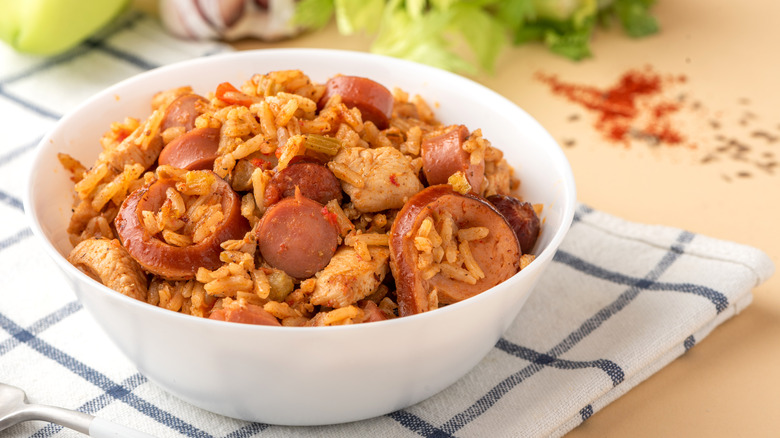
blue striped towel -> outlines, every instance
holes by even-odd
[[[163,64],[229,50],[221,44],[183,42],[167,36],[155,20],[136,14],[63,56],[45,59],[22,56],[0,46],[0,315],[0,381],[24,387],[32,401],[77,409],[162,437],[340,436],[511,437],[561,436],[701,341],[711,330],[746,307],[752,300],[751,290],[770,276],[775,267],[764,253],[756,249],[671,228],[630,223],[580,204],[571,232],[514,324],[474,370],[443,392],[413,407],[361,422],[323,427],[284,427],[238,421],[200,410],[167,394],[146,379],[118,352],[79,304],[56,267],[32,237],[21,200],[29,164],[39,139],[63,114],[90,95],[126,77]],[[46,423],[27,423],[12,427],[2,436],[19,437],[81,436]]]

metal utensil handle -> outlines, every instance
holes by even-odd
[[[71,410],[53,406],[34,404],[26,404],[17,414],[17,422],[21,421],[40,420],[55,423],[70,429],[86,434],[88,433],[89,426],[93,420],[94,416],[78,411]]]
[[[89,427],[89,436],[95,438],[156,438],[151,435],[135,430],[126,427],[98,417],[95,417],[92,421]]]

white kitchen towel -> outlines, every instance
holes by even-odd
[[[154,19],[132,13],[103,34],[67,53],[53,58],[24,57],[0,46],[0,287],[0,381],[25,388],[31,401],[81,410],[159,437],[414,437],[534,437],[561,436],[701,341],[714,328],[752,302],[751,290],[771,276],[774,267],[767,255],[757,249],[672,228],[631,223],[580,204],[568,237],[513,325],[475,369],[445,391],[415,406],[366,421],[325,427],[284,427],[239,421],[203,411],[168,395],[145,378],[118,352],[75,298],[63,276],[33,237],[23,212],[22,195],[36,145],[43,135],[64,113],[94,93],[126,77],[160,65],[231,49],[221,44],[184,42],[167,36]],[[2,431],[2,437],[82,436],[52,424],[31,422]]]

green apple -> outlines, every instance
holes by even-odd
[[[75,46],[94,33],[124,10],[130,0],[0,0],[0,38],[20,52],[42,55],[53,55],[64,51]]]

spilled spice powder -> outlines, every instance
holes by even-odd
[[[639,69],[631,69],[622,74],[614,85],[604,89],[589,85],[565,82],[554,75],[539,73],[534,77],[550,87],[551,91],[582,107],[586,112],[595,115],[594,127],[607,141],[628,146],[635,142],[640,142],[653,146],[684,146],[700,155],[696,162],[717,169],[725,167],[727,171],[720,176],[727,182],[750,179],[754,176],[780,176],[780,150],[769,150],[780,146],[780,125],[774,120],[769,127],[759,115],[749,109],[752,102],[748,97],[739,97],[730,111],[709,108],[705,103],[678,89],[689,80],[684,75],[658,74],[650,65]],[[688,115],[688,121],[701,125],[684,133],[680,132],[686,125],[680,122]],[[581,119],[580,113],[570,113],[566,119],[570,124]],[[567,147],[574,147],[577,143],[575,138],[565,138],[562,143]]]
[[[551,87],[553,93],[564,96],[570,101],[580,105],[590,112],[596,113],[597,117],[594,127],[608,140],[628,146],[633,138],[649,141],[654,144],[679,145],[685,143],[685,137],[673,125],[671,117],[682,108],[681,99],[671,100],[663,95],[664,89],[671,85],[686,82],[686,76],[660,75],[649,66],[642,69],[630,69],[622,75],[616,84],[606,89],[601,89],[594,86],[564,82],[554,75],[537,73],[536,78]]]

